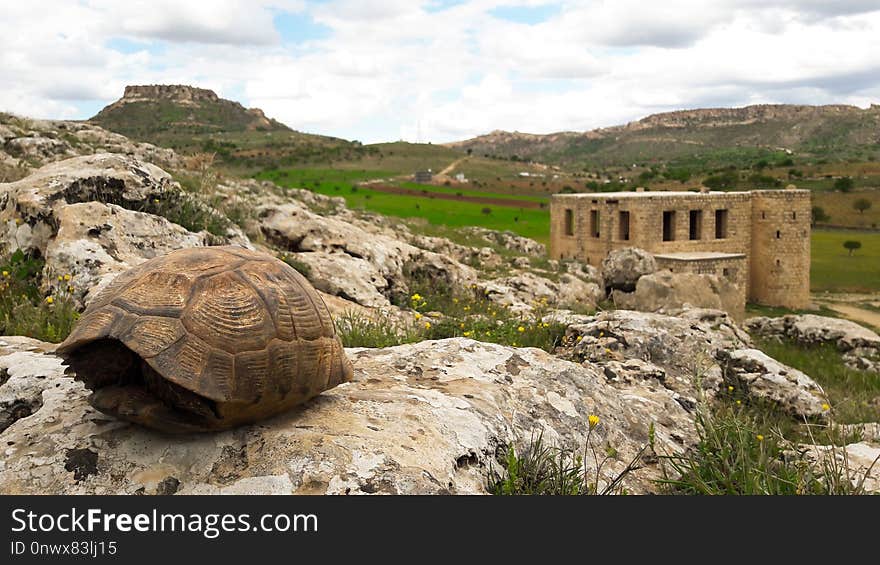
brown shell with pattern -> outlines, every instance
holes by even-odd
[[[90,303],[71,334],[57,349],[75,376],[93,391],[89,400],[96,409],[123,419],[171,433],[218,430],[269,417],[304,402],[337,385],[351,380],[353,373],[325,303],[305,278],[287,264],[271,256],[237,247],[228,246],[184,249],[150,260],[121,274]]]

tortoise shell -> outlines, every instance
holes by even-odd
[[[92,392],[89,403],[102,412],[167,432],[182,432],[218,430],[261,419],[291,408],[353,377],[353,371],[323,300],[300,273],[272,256],[235,246],[182,249],[147,261],[119,275],[88,306],[67,339],[56,348],[71,370]]]

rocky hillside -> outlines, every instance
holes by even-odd
[[[715,153],[745,149],[781,150],[800,154],[820,156],[845,156],[866,148],[875,151],[880,143],[880,106],[874,105],[864,110],[853,106],[756,105],[738,108],[695,109],[656,114],[628,124],[582,132],[564,132],[542,135],[498,131],[450,145],[480,154],[569,165],[580,163],[627,165],[638,162],[710,157]]]
[[[133,139],[175,149],[187,153],[206,151],[215,153],[230,164],[284,163],[286,159],[298,159],[327,152],[334,154],[358,153],[358,148],[349,142],[335,138],[299,132],[266,115],[258,108],[246,108],[238,102],[221,98],[211,90],[184,85],[135,85],[126,87],[123,97],[101,110],[89,122]]]
[[[609,259],[602,268],[548,261],[541,244],[509,233],[474,230],[476,248],[416,233],[392,220],[347,209],[343,199],[195,170],[172,151],[132,141],[91,124],[31,121],[3,115],[0,160],[16,177],[0,184],[1,322],[7,335],[0,337],[0,437],[5,449],[0,465],[0,493],[291,493],[368,494],[486,493],[489,475],[503,469],[512,451],[527,452],[537,432],[554,446],[581,451],[586,443],[601,451],[606,462],[589,469],[597,485],[635,493],[661,492],[660,479],[676,471],[667,462],[699,453],[707,410],[765,406],[779,421],[807,422],[825,429],[836,413],[824,388],[811,377],[766,355],[722,308],[726,302],[707,278],[703,292],[686,295],[658,288],[666,278],[651,278],[655,293],[639,293],[639,282],[653,275],[654,265],[625,270],[635,249]],[[355,368],[355,379],[286,414],[223,433],[167,437],[99,413],[88,402],[89,391],[68,376],[53,349],[82,309],[121,272],[173,249],[229,243],[270,253],[299,270],[318,289],[334,316]],[[837,443],[781,439],[778,449],[804,473],[829,457],[846,456],[854,473],[865,473],[880,449],[875,431],[869,426]],[[755,325],[760,333],[847,344],[847,362],[874,371],[880,338],[840,325],[826,334],[807,329],[823,322],[810,319]],[[608,291],[613,299],[650,312],[612,309]],[[180,185],[174,176],[201,174],[196,185]],[[750,430],[743,436],[756,453],[764,453]],[[867,490],[880,490],[876,474],[862,483]],[[19,334],[40,330],[41,340]]]
[[[179,132],[184,131],[195,133],[251,131],[290,131],[289,127],[273,119],[267,118],[261,109],[245,109],[240,103],[220,98],[211,90],[182,85],[135,85],[126,86],[123,97],[103,109],[88,121],[130,137],[145,138],[169,131]]]

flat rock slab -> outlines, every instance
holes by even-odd
[[[55,356],[35,350],[33,342],[0,356],[0,367],[14,366],[0,391],[40,398],[31,413],[12,421],[0,435],[0,493],[110,494],[231,493],[276,494],[448,493],[465,494],[483,493],[487,473],[513,442],[521,443],[540,430],[547,441],[574,447],[583,445],[590,413],[602,419],[593,436],[599,447],[612,446],[619,454],[607,464],[608,474],[621,470],[646,442],[653,422],[658,452],[681,452],[693,436],[692,417],[675,401],[673,393],[662,388],[617,390],[595,368],[562,360],[536,349],[520,349],[456,338],[381,349],[348,349],[355,366],[355,380],[327,392],[305,406],[275,418],[227,432],[169,437],[98,413],[87,402],[88,390],[62,374],[62,365]],[[657,467],[649,464],[627,480],[628,491],[638,493],[656,490]]]

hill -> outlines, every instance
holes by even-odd
[[[104,128],[138,141],[142,141],[188,153],[204,151],[215,153],[226,165],[247,168],[260,168],[268,164],[289,163],[312,159],[319,161],[334,157],[347,158],[359,156],[361,150],[359,144],[336,138],[299,132],[276,120],[268,117],[258,108],[246,108],[237,102],[221,98],[211,90],[184,85],[138,85],[126,87],[122,98],[104,108],[88,121]]]
[[[754,159],[775,154],[791,155],[804,159],[871,159],[880,155],[880,106],[874,105],[867,109],[843,105],[812,106],[802,105],[755,105],[739,108],[696,109],[655,114],[627,124],[584,132],[561,132],[544,135],[500,131],[447,145],[480,155],[517,160],[535,161],[571,167],[628,166],[634,163],[669,163],[710,167],[740,166]]]

